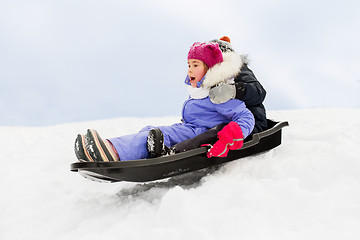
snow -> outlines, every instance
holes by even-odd
[[[137,131],[146,125],[166,125],[177,122],[180,117],[146,118],[124,118],[67,124],[45,127],[0,127],[1,136],[0,143],[1,156],[0,185],[2,192],[0,199],[0,239],[158,239],[330,239],[357,239],[360,235],[360,142],[360,109],[310,109],[304,110],[269,111],[269,118],[289,122],[290,126],[283,129],[283,145],[263,154],[240,159],[211,171],[191,173],[181,177],[148,183],[99,183],[90,181],[69,170],[71,163],[75,161],[73,150],[76,133],[84,133],[89,128],[95,128],[104,137],[112,137]]]

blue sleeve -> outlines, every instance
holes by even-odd
[[[221,104],[215,104],[216,111],[224,116],[231,121],[233,121],[237,123],[240,127],[243,133],[245,139],[253,130],[255,124],[255,120],[253,115],[250,110],[247,109],[243,101],[235,99],[233,99]]]

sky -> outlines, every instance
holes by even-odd
[[[240,0],[208,1],[140,0],[129,1],[107,0],[102,1],[84,0],[43,1],[39,0],[0,0],[0,126],[43,126],[120,117],[141,117],[180,116],[183,101],[188,97],[184,83],[187,70],[186,56],[190,46],[196,41],[208,41],[225,35],[230,37],[232,45],[238,53],[247,54],[251,61],[249,66],[267,91],[265,106],[268,110],[317,108],[360,108],[360,72],[359,67],[360,17],[357,11],[360,7],[359,1],[310,1],[266,0],[244,1]]]

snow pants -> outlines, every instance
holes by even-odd
[[[114,138],[108,139],[113,145],[117,151],[121,161],[133,160],[140,159],[148,158],[147,143],[147,139],[149,131],[155,127],[152,126],[147,126],[137,133]],[[164,136],[164,144],[169,147],[170,147],[185,140],[190,139],[198,135],[207,131],[207,128],[197,128],[187,124],[183,123],[179,123],[169,126],[162,126],[158,127],[162,132]]]
[[[173,147],[174,147],[176,152],[183,152],[197,148],[204,144],[210,144],[212,145],[218,140],[217,133],[222,130],[223,127],[227,125],[227,123],[223,123],[216,126],[207,131],[196,136],[194,138],[188,139],[174,145]]]

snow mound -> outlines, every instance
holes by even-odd
[[[124,118],[99,121],[67,124],[48,127],[25,128],[19,127],[0,127],[1,136],[0,143],[2,165],[0,169],[2,196],[0,200],[0,239],[120,239],[246,239],[357,239],[360,234],[360,142],[360,109],[313,109],[312,110],[270,111],[267,117],[281,121],[288,121],[291,126],[283,129],[283,144],[277,148],[260,155],[248,157],[227,164],[219,168],[193,173],[162,181],[139,184],[125,182],[112,184],[92,182],[69,170],[70,164],[76,160],[73,150],[76,133],[84,133],[89,128],[95,128],[105,138],[136,132],[146,125],[168,125],[179,121],[179,117],[153,118]]]

